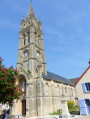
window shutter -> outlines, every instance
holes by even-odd
[[[85,101],[82,99],[80,99],[79,102],[80,111],[81,115],[87,115],[85,104]]]
[[[87,92],[87,90],[85,84],[82,84],[83,90],[83,92]]]

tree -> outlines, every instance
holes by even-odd
[[[16,68],[15,70],[12,65],[10,68],[5,68],[5,65],[2,64],[3,59],[0,57],[0,103],[4,104],[8,103],[11,107],[13,105],[14,99],[18,99],[16,100],[20,99],[20,97],[22,94],[21,88],[20,88],[19,84],[16,84],[17,80],[18,82],[19,73]]]

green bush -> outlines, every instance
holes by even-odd
[[[70,108],[74,107],[75,103],[72,101],[68,100],[67,102],[68,106],[68,108]]]

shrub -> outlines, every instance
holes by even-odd
[[[62,114],[62,109],[58,109],[60,110],[57,110],[57,114],[58,113]]]
[[[72,101],[68,100],[67,102],[68,106],[68,108],[70,108],[74,107],[75,103]]]
[[[15,69],[14,70],[12,65],[10,68],[6,68],[5,65],[2,64],[3,59],[0,57],[0,103],[4,104],[8,103],[11,107],[12,106],[14,102],[14,98],[15,99],[19,100],[23,93],[20,87],[18,86],[20,85],[15,83],[17,82],[18,84],[19,71],[18,73],[17,68]]]

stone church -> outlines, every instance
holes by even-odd
[[[28,15],[26,21],[25,20],[23,16],[21,23],[21,28],[19,34],[20,34],[19,43],[18,56],[17,69],[20,71],[19,80],[17,83],[19,83],[21,88],[23,92],[23,95],[20,100],[15,100],[15,102],[12,108],[12,113],[13,115],[17,115],[19,113],[22,115],[26,115],[27,117],[36,116],[40,116],[49,114],[58,110],[62,108],[61,103],[61,102],[63,95],[66,99],[75,101],[76,93],[75,88],[74,88],[72,83],[68,80],[67,79],[60,76],[47,71],[45,57],[44,45],[42,28],[42,24],[39,18],[38,21],[35,16],[33,8],[31,3]]]

